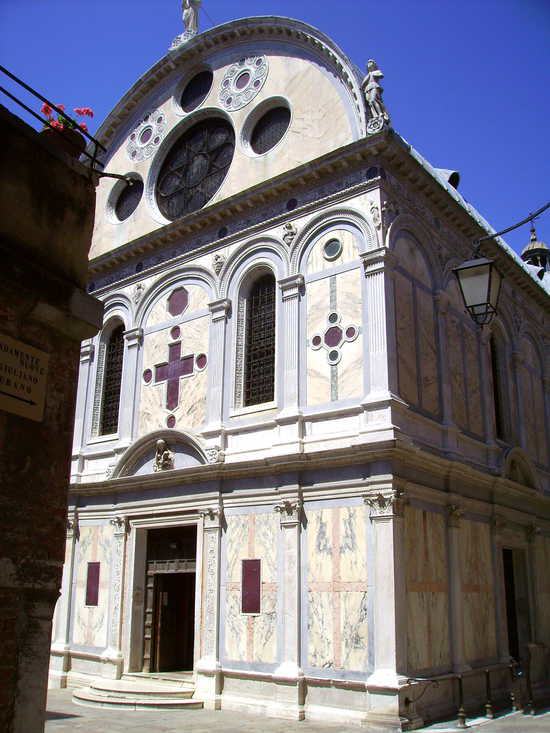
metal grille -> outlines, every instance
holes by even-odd
[[[282,138],[289,126],[290,122],[290,110],[285,107],[278,107],[268,111],[266,114],[262,116],[255,126],[252,133],[250,143],[253,150],[256,154],[263,154],[275,146]]]
[[[264,275],[252,287],[249,298],[246,323],[245,379],[244,402],[245,406],[268,402],[274,400],[275,334],[275,281],[273,275]]]
[[[213,79],[213,74],[210,70],[205,70],[193,77],[186,86],[181,97],[181,105],[184,111],[189,112],[193,110],[202,103],[208,94],[211,88]]]
[[[109,339],[105,363],[105,370],[103,392],[101,426],[101,435],[117,433],[118,427],[118,422],[124,346],[124,326],[121,325],[114,329]]]
[[[116,202],[115,211],[117,217],[119,221],[123,221],[129,217],[136,209],[141,199],[143,193],[144,185],[141,180],[134,180],[131,186],[127,184],[121,192]]]
[[[217,191],[224,179],[233,157],[235,142],[234,132],[230,124],[218,117],[198,123],[184,134],[174,145],[168,154],[159,174],[156,192],[157,203],[162,214],[171,221],[203,207]]]

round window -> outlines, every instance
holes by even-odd
[[[136,209],[141,199],[143,193],[144,185],[142,181],[138,179],[133,179],[131,185],[128,183],[123,187],[117,199],[114,207],[116,216],[119,221],[123,221],[130,217]]]
[[[258,155],[263,154],[271,149],[282,139],[290,124],[291,113],[287,107],[279,106],[269,110],[258,120],[253,129],[250,139],[250,145],[253,151]]]
[[[326,242],[323,248],[323,252],[325,259],[329,260],[333,260],[339,257],[342,251],[342,244],[339,239],[333,238]]]
[[[200,122],[189,129],[177,140],[168,153],[159,173],[156,185],[156,200],[160,211],[168,220],[174,220],[203,207],[217,191],[225,178],[233,157],[235,144],[235,137],[233,129],[227,121],[219,118],[211,118]]]
[[[200,72],[196,75],[188,82],[183,91],[180,100],[181,106],[185,112],[189,112],[195,109],[204,101],[211,89],[213,78],[213,73],[209,70],[205,70]]]

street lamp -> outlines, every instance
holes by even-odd
[[[493,260],[481,257],[477,257],[463,263],[453,270],[457,278],[466,309],[476,324],[482,326],[489,324],[496,313],[501,287],[502,277]]]

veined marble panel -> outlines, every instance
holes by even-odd
[[[468,429],[468,424],[466,408],[466,391],[465,384],[464,363],[462,349],[462,327],[459,316],[456,313],[450,312],[447,319],[447,347],[449,366],[449,374],[451,386],[452,410],[454,422],[463,429]]]
[[[411,671],[443,666],[450,662],[448,571],[446,544],[445,521],[441,514],[420,509],[409,505],[405,511],[405,553],[407,564],[406,574],[407,590],[407,610],[408,614],[407,633],[408,664]]]
[[[224,623],[225,635],[225,653],[227,658],[237,661],[247,661],[247,617],[241,613],[241,593],[240,589],[226,591],[226,603]]]
[[[253,617],[252,622],[253,628],[252,632],[253,636],[253,657],[250,661],[255,661],[263,663],[274,663],[277,659],[277,630],[276,626],[277,618],[277,594],[276,590],[267,590],[262,582],[261,605],[261,614]]]
[[[110,560],[112,529],[109,525],[99,525],[97,526],[81,526],[77,548],[75,607],[74,623],[72,638],[73,643],[85,646],[103,648],[107,646],[108,618],[110,578]],[[86,595],[87,571],[89,562],[100,562],[98,606],[85,606]]]
[[[394,246],[394,253],[398,259],[399,265],[409,273],[413,277],[424,284],[431,289],[432,285],[432,281],[429,268],[426,260],[420,248],[418,243],[412,235],[407,236],[401,235],[396,240]]]
[[[437,348],[435,326],[435,314],[432,294],[417,286],[416,290],[417,306],[417,313],[416,326],[418,330],[419,360],[421,372],[421,404],[423,409],[434,415],[439,413],[439,392]]]
[[[479,436],[483,436],[483,422],[482,405],[480,383],[480,364],[477,335],[470,328],[465,328],[465,349],[467,369],[467,392],[469,419],[469,428],[471,432]]]
[[[255,515],[255,528],[254,557],[262,559],[262,582],[269,583],[275,583],[277,580],[277,553],[276,551],[280,529],[280,522],[279,515],[272,513],[264,513]]]
[[[348,399],[361,396],[363,391],[363,334],[361,333],[354,342],[343,344],[341,348],[342,357],[338,367],[338,399]],[[337,309],[342,319],[341,324],[344,329],[348,325],[353,324],[361,328],[363,327],[362,310],[361,273],[359,268],[340,274],[336,277],[337,289]]]
[[[413,287],[411,281],[396,271],[395,276],[395,310],[398,353],[398,364],[399,388],[402,398],[413,405],[418,405],[417,368],[416,353],[414,308],[413,301]]]
[[[323,272],[334,267],[356,259],[360,256],[357,241],[357,235],[350,231],[343,229],[333,229],[320,237],[310,252],[307,264],[307,274]],[[342,252],[335,260],[327,260],[323,254],[323,247],[330,239],[338,239],[342,244]]]
[[[241,579],[241,558],[247,558],[248,542],[248,515],[231,515],[226,518],[227,523],[226,540],[227,574],[227,578],[228,582],[240,583]]]
[[[326,354],[322,348],[315,352],[307,345],[307,399],[308,405],[315,405],[329,402],[331,393],[330,384],[330,367],[327,361]],[[307,284],[307,334],[308,344],[312,343],[311,338],[317,333],[322,334],[326,327],[326,320],[330,307],[330,280],[327,278]]]
[[[167,304],[168,298],[174,290],[184,286],[188,293],[188,304],[182,316],[189,315],[196,311],[208,308],[209,297],[207,291],[199,285],[191,284],[186,284],[183,279],[181,283],[174,284],[160,297],[152,308],[144,325],[145,328],[160,324],[167,322],[172,322],[172,326],[174,320],[168,310]]]
[[[175,410],[169,411],[166,407],[166,382],[145,384],[142,379],[141,385],[139,415],[139,436],[166,427],[166,417],[172,413],[176,418],[176,428],[194,430],[204,422],[206,409],[207,369],[179,379],[179,403]],[[181,326],[182,357],[189,354],[207,353],[209,316],[205,316],[186,323]],[[173,342],[170,333],[171,328],[158,331],[144,336],[143,370],[149,368],[154,372],[155,365],[165,362],[168,358],[168,345]]]
[[[495,606],[492,577],[493,578],[490,529],[488,524],[462,520],[460,530],[460,549],[465,637],[465,656],[467,662],[494,656],[496,651]]]
[[[308,626],[307,648],[309,665],[314,668],[333,669],[362,670],[366,669],[368,635],[367,620],[367,597],[366,508],[362,506],[334,507],[308,510],[307,548]]]

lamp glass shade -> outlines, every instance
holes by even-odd
[[[459,283],[465,306],[473,320],[480,326],[488,324],[496,314],[502,278],[495,265],[493,260],[485,258],[477,258],[466,262],[454,269],[454,271]]]

